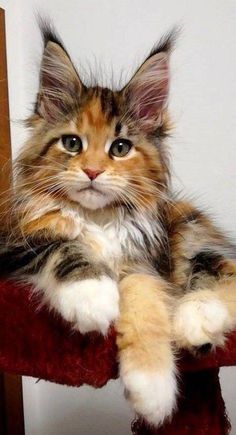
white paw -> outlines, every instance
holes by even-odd
[[[210,297],[208,292],[206,295],[198,295],[194,293],[183,298],[178,307],[174,316],[173,322],[174,334],[178,347],[188,348],[201,346],[208,343],[215,346],[224,344],[224,334],[229,328],[229,323],[230,321],[228,312],[225,306],[222,304],[220,300],[215,297]]]
[[[102,276],[100,279],[88,279],[61,285],[55,289],[53,296],[50,301],[53,306],[62,316],[66,320],[73,323],[75,328],[79,330],[82,333],[86,333],[92,331],[98,331],[104,335],[106,334],[111,323],[117,319],[119,312],[119,295],[116,283],[109,277]]]
[[[168,371],[164,373],[157,372],[151,373],[140,370],[134,370],[121,377],[127,391],[127,397],[135,411],[145,419],[148,423],[157,427],[163,424],[164,421],[171,418],[173,412],[176,406],[177,386],[176,376],[174,370]]]

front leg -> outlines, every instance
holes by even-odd
[[[0,249],[0,260],[2,267],[0,274],[4,274],[33,283],[34,287],[42,293],[43,300],[49,307],[57,312],[66,320],[72,323],[73,327],[82,333],[97,331],[105,335],[111,323],[115,321],[119,312],[119,295],[115,277],[112,271],[102,262],[90,257],[78,241],[71,241],[55,240],[47,241],[40,239],[27,240],[27,242],[6,248]]]
[[[226,334],[236,328],[236,277],[221,279],[216,281],[207,287],[194,290],[179,299],[173,320],[173,331],[177,347],[187,349],[194,353],[207,351],[217,346],[222,346],[225,341]]]
[[[171,344],[171,334],[170,313],[172,302],[166,291],[167,285],[163,280],[147,275],[137,273],[128,276],[120,282],[120,317],[117,323],[117,342],[119,354],[120,375],[125,387],[127,397],[136,412],[146,419],[148,423],[157,426],[161,425],[165,419],[170,418],[175,407],[176,403],[177,388],[175,364]]]
[[[76,245],[71,244],[61,249],[50,259],[47,264],[37,277],[36,283],[44,292],[44,297],[51,307],[61,314],[63,318],[72,323],[74,328],[79,330],[82,334],[92,331],[97,331],[105,335],[111,323],[117,318],[119,311],[119,295],[114,275],[107,266],[101,263],[89,260],[80,250]]]
[[[169,238],[171,257],[168,263],[172,266],[169,271],[169,278],[174,286],[177,299],[173,319],[173,331],[178,348],[186,348],[194,352],[205,352],[218,345],[224,344],[226,334],[236,327],[236,246],[226,237],[220,231],[207,216],[186,202],[178,201],[169,212]]]
[[[58,312],[64,319],[72,323],[74,329],[79,330],[82,334],[90,332],[96,331],[104,335],[106,335],[110,326],[116,319],[119,313],[118,303],[119,297],[116,283],[109,276],[100,274],[100,277],[77,280],[73,282],[64,282],[58,285],[57,283],[51,292],[51,285],[47,290],[47,294],[46,298],[51,308]]]

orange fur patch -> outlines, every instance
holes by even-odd
[[[120,284],[120,310],[121,314],[116,326],[118,333],[117,342],[123,369],[128,371],[136,369],[149,370],[154,371],[158,368],[161,372],[172,359],[172,354],[170,345],[171,339],[171,330],[170,315],[171,299],[168,295],[166,290],[167,284],[161,280],[147,275],[133,274],[123,279]]]

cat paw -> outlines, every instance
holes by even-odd
[[[98,279],[88,279],[62,285],[55,290],[53,302],[53,306],[61,315],[66,320],[73,323],[74,328],[78,330],[82,333],[97,331],[105,335],[108,330],[110,325],[117,319],[119,312],[119,295],[117,285],[110,277],[103,276]]]
[[[223,346],[225,339],[225,334],[229,329],[230,321],[228,311],[221,301],[210,292],[199,291],[183,297],[178,306],[173,319],[173,331],[176,343],[179,348],[184,348],[188,349],[194,353],[201,354],[206,353],[216,346]]]
[[[141,370],[136,370],[126,373],[122,378],[125,388],[126,396],[134,410],[151,425],[157,427],[162,425],[165,420],[170,420],[173,413],[176,407],[177,385],[176,376],[174,370],[165,372],[167,373],[153,372],[149,373]]]

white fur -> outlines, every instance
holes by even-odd
[[[43,289],[44,293],[44,300],[48,303],[51,308],[56,310],[66,320],[73,323],[74,327],[82,333],[86,333],[92,331],[97,331],[105,335],[110,325],[117,319],[119,312],[119,295],[117,285],[110,277],[102,276],[98,279],[88,279],[74,282],[70,282],[59,284],[52,277],[50,271],[51,267],[49,263],[41,275],[34,282],[38,288]]]
[[[115,231],[108,233],[105,228],[95,224],[89,223],[91,224],[86,224],[85,235],[85,243],[88,238],[98,244],[100,248],[99,258],[106,262],[108,264],[114,267],[120,259],[122,254],[121,250],[121,246],[119,240]]]
[[[85,223],[83,217],[81,217],[79,213],[68,207],[64,206],[65,207],[61,207],[61,213],[62,217],[68,218],[73,222],[73,226],[71,223],[70,228],[70,233],[71,239],[75,239],[79,236],[80,236],[84,228]],[[69,233],[68,229],[67,232],[68,233]]]
[[[143,417],[149,424],[159,427],[166,419],[170,418],[176,406],[177,384],[174,368],[164,372],[147,372],[140,370],[135,370],[122,376],[123,381],[128,393],[128,398],[135,411]]]
[[[114,201],[114,188],[111,184],[114,178],[108,175],[106,171],[97,176],[95,180],[90,180],[83,170],[78,170],[76,171],[67,172],[66,177],[63,173],[63,182],[66,185],[69,198],[78,203],[86,210],[95,210],[104,208],[107,205]]]
[[[89,188],[85,190],[77,190],[72,188],[68,192],[69,197],[74,201],[75,201],[81,204],[84,208],[92,210],[100,209],[111,203],[113,199],[113,195],[106,194],[100,191]]]
[[[74,228],[75,228],[74,237],[81,236],[85,236],[85,243],[88,235],[101,246],[101,252],[104,260],[115,261],[121,257],[122,251],[126,255],[138,257],[146,255],[142,248],[145,248],[144,234],[152,246],[157,246],[158,238],[161,244],[162,235],[163,231],[158,220],[150,214],[143,214],[141,218],[139,214],[135,212],[131,215],[127,215],[120,210],[115,214],[105,215],[105,213],[98,213],[92,217],[88,214],[84,214],[82,209],[74,213],[65,207],[62,210],[62,215],[74,219],[75,223]],[[137,227],[137,221],[140,226]]]
[[[157,218],[152,216],[152,215],[147,213],[142,215],[138,212],[134,212],[132,216],[127,216],[122,223],[119,228],[119,236],[121,244],[125,247],[123,248],[126,249],[127,237],[131,240],[136,244],[140,245],[140,247],[146,247],[146,245],[143,234],[145,234],[145,236],[149,241],[152,246],[157,246],[157,239],[161,236],[163,232],[161,228],[160,224]],[[139,227],[136,226],[138,222]]]
[[[200,346],[206,343],[210,343],[214,345],[222,345],[224,342],[224,333],[230,328],[230,321],[229,314],[226,308],[218,298],[210,298],[208,292],[205,298],[199,293],[199,299],[197,293],[192,293],[192,295],[184,297],[180,303],[175,313],[173,321],[174,333],[177,343],[184,347],[195,346]]]

